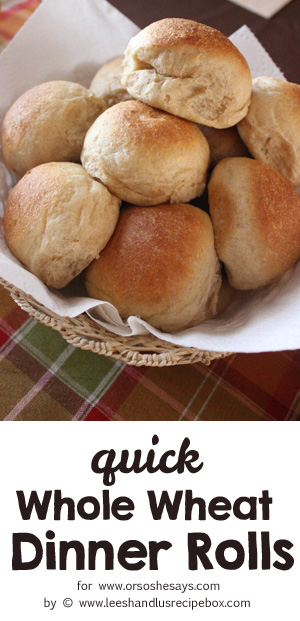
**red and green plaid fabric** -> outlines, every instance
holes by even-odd
[[[11,6],[10,2],[6,8],[6,2],[2,2],[2,11],[0,17],[0,49],[12,38],[40,3],[40,0],[29,0]]]
[[[0,368],[1,420],[85,420],[89,421],[130,420],[185,420],[291,420],[300,419],[300,397],[299,384],[300,352],[292,352],[252,355],[234,355],[226,359],[214,361],[209,368],[199,363],[193,365],[161,368],[132,367],[111,359],[78,349],[66,343],[58,333],[28,317],[13,301],[1,286],[0,291]]]
[[[38,323],[21,310],[13,301],[6,290],[0,286],[0,416],[2,420],[84,420],[88,421],[153,420],[185,421],[218,420],[300,420],[300,351],[245,355],[233,355],[226,359],[214,361],[209,368],[200,363],[185,366],[158,368],[132,367],[111,359],[78,349],[66,343],[58,333]],[[0,32],[2,37],[11,38],[37,5],[38,1],[30,0],[1,13]]]

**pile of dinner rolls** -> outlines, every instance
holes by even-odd
[[[300,199],[295,188],[300,185],[300,86],[268,77],[252,79],[246,60],[235,46],[219,31],[191,20],[171,18],[153,23],[131,39],[123,57],[111,61],[99,69],[88,89],[68,81],[53,81],[36,86],[19,97],[6,114],[2,128],[2,151],[5,164],[19,179],[8,198],[4,213],[3,225],[6,244],[23,265],[50,287],[61,289],[85,269],[85,286],[89,296],[112,303],[123,318],[136,314],[159,329],[170,332],[193,326],[218,314],[224,307],[224,294],[229,301],[227,278],[232,291],[254,289],[273,283],[300,258]],[[189,203],[202,194],[208,185],[209,213]]]

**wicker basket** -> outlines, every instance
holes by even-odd
[[[84,350],[88,350],[98,354],[115,358],[129,365],[142,366],[155,366],[159,367],[194,363],[199,361],[206,365],[210,364],[214,359],[223,358],[231,354],[224,352],[212,352],[178,346],[159,339],[150,334],[137,336],[124,337],[113,334],[89,318],[85,313],[75,318],[62,317],[54,313],[38,302],[31,296],[26,294],[0,277],[0,282],[10,293],[15,302],[27,313],[38,321],[59,332],[64,339],[69,343]]]

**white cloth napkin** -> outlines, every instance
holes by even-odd
[[[106,302],[72,295],[72,287],[60,292],[53,292],[20,265],[7,248],[0,229],[0,276],[25,292],[32,295],[49,309],[62,316],[74,317],[85,311],[98,318],[101,324],[113,332],[121,335],[140,334],[149,332],[172,343],[214,351],[254,352],[300,348],[300,262],[274,286],[252,293],[240,293],[232,306],[220,317],[176,334],[168,335],[153,328],[138,317],[131,317],[123,323],[116,309]],[[18,96],[33,85],[52,79],[70,79],[88,85],[92,76],[101,64],[122,53],[131,37],[138,32],[138,28],[105,0],[67,0],[45,0],[0,56],[0,121],[7,109]],[[283,74],[247,27],[243,26],[230,37],[247,59],[253,76],[264,75],[283,78]],[[9,181],[2,164],[0,168],[0,211],[8,191]]]
[[[269,18],[278,12],[285,6],[291,2],[291,0],[228,0],[241,7],[257,14],[265,18]]]

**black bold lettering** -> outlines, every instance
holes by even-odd
[[[177,518],[180,505],[183,494],[183,491],[176,491],[172,502],[167,491],[165,490],[162,491],[159,501],[157,503],[155,491],[151,490],[147,492],[148,495],[151,512],[154,520],[160,520],[162,516],[164,509],[166,512],[170,520],[176,520]]]
[[[189,471],[195,473],[199,472],[203,467],[203,462],[199,463],[201,464],[193,465],[194,461],[195,462],[199,459],[199,455],[198,451],[192,450],[187,450],[190,444],[190,440],[186,437],[183,441],[179,452],[178,463],[177,469],[178,473],[183,473],[186,466]]]
[[[248,536],[249,558],[249,570],[256,570],[258,567],[258,559],[257,538],[257,533],[255,532],[248,532]]]
[[[115,484],[115,476],[114,472],[117,470],[119,466],[113,467],[113,463],[116,455],[115,451],[112,449],[108,451],[104,450],[100,451],[95,454],[92,460],[91,465],[92,471],[97,474],[103,474],[103,481],[104,485],[109,486]],[[104,465],[100,466],[99,462],[103,457],[107,457],[106,458]]]
[[[91,496],[87,496],[80,499],[77,505],[77,510],[80,517],[87,520],[93,520],[97,518],[99,516],[100,512],[100,506],[99,502],[95,497]],[[85,506],[88,503],[94,506],[91,512],[87,512]]]
[[[233,507],[233,513],[238,519],[242,520],[246,520],[248,519],[253,520],[257,520],[256,501],[256,497],[240,497],[234,502]],[[248,511],[244,513],[241,510],[241,505],[245,503],[249,505]]]
[[[76,540],[70,541],[60,541],[60,562],[59,567],[62,571],[67,569],[67,560],[68,552],[73,549],[75,551],[76,561],[76,570],[83,570],[85,567],[85,552],[84,545],[80,541]]]
[[[34,509],[39,520],[44,520],[46,519],[50,501],[52,493],[52,491],[45,491],[44,494],[43,499],[41,502],[36,491],[34,489],[30,494],[29,499],[27,505],[26,503],[24,493],[21,489],[15,493],[17,493],[19,507],[21,515],[23,520],[30,520],[33,509]]]
[[[231,509],[231,502],[225,497],[219,496],[214,498],[210,501],[208,510],[211,517],[216,520],[221,521],[227,520],[230,515],[229,512]],[[221,516],[218,512],[222,512]]]
[[[54,490],[54,520],[61,520],[61,514],[62,506],[65,505],[67,506],[67,519],[71,521],[71,520],[75,520],[75,505],[74,500],[68,497],[62,497],[61,490]]]
[[[168,541],[163,540],[165,541],[163,541],[158,542],[154,541],[150,541],[149,544],[149,560],[150,558],[149,566],[150,570],[157,570],[158,568],[158,552],[161,550],[167,550],[171,548],[172,544]]]
[[[198,507],[198,515],[197,520],[206,520],[206,504],[204,499],[200,497],[193,497],[193,493],[192,490],[186,490],[185,497],[185,520],[192,520],[192,510],[195,505],[199,506]]]
[[[52,541],[48,541],[46,544],[46,563],[47,569],[51,570],[55,570],[56,568],[56,560],[55,543]],[[51,540],[55,538],[55,534],[53,530],[48,530],[46,533],[46,537]]]
[[[126,496],[122,496],[115,499],[112,503],[112,509],[111,507],[112,515],[117,519],[123,521],[127,521],[133,517],[132,511],[134,510],[135,506],[132,500]]]
[[[198,569],[198,558],[201,562],[205,570],[212,569],[214,568],[206,553],[210,550],[211,544],[211,540],[209,536],[205,533],[188,533],[188,567],[193,571]],[[201,545],[197,545],[200,541]]]
[[[42,559],[43,555],[43,550],[41,542],[35,535],[28,533],[14,533],[12,540],[13,553],[12,558],[12,568],[14,571],[27,570],[31,570],[36,568],[40,563]],[[30,543],[34,547],[34,551],[35,555],[31,561],[23,561],[22,554],[22,543]]]
[[[261,566],[262,570],[269,570],[271,566],[271,561],[270,540],[270,533],[268,532],[262,532],[261,535]]]
[[[245,558],[245,552],[243,547],[241,543],[236,540],[231,539],[220,543],[217,547],[215,553],[216,559],[218,563],[222,568],[230,570],[234,570],[238,569],[243,565]],[[235,550],[237,555],[235,560],[229,562],[225,557],[225,551],[231,548]]]
[[[140,560],[139,562],[129,563],[127,559],[131,558],[135,559],[139,558],[139,559],[147,557],[147,550],[145,546],[141,542],[137,540],[128,540],[121,545],[118,552],[118,560],[121,565],[126,569],[130,571],[140,570],[145,566],[145,562]],[[136,550],[132,549],[136,547]]]
[[[88,569],[93,570],[96,568],[96,557],[98,549],[103,549],[105,554],[105,570],[114,570],[114,550],[112,544],[106,540],[95,542],[97,541],[89,541],[89,560]]]
[[[281,570],[286,571],[292,568],[294,564],[294,558],[287,552],[284,550],[289,550],[294,546],[291,542],[285,539],[275,541],[274,547],[274,551],[284,560],[284,563],[279,562],[278,560],[273,563],[273,566],[277,569]]]
[[[273,502],[273,500],[269,495],[269,491],[267,490],[263,490],[262,495],[259,499],[259,501],[258,501],[262,506],[262,519],[265,520],[269,520],[270,518],[270,506]]]

